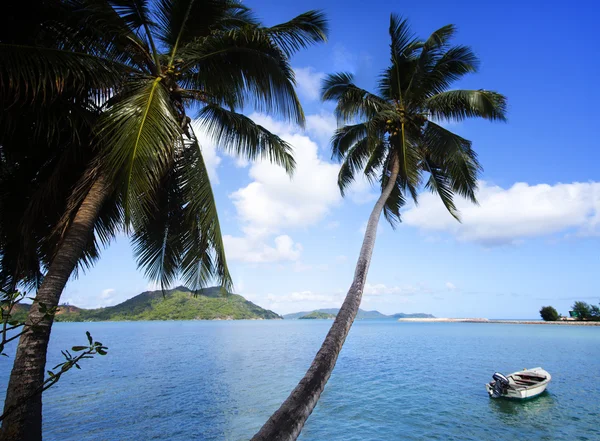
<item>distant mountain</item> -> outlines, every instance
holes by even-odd
[[[128,321],[151,320],[204,320],[227,319],[282,319],[279,315],[269,310],[264,309],[236,294],[222,293],[219,287],[214,287],[203,289],[196,295],[186,287],[180,287],[165,291],[150,291],[142,293],[120,304],[109,307],[94,309],[83,309],[68,305],[61,305],[54,321],[70,322],[89,321]],[[18,313],[15,318],[26,313],[29,305],[21,305]]]
[[[390,317],[398,319],[401,318],[436,318],[433,315],[424,313],[414,313],[410,314],[400,313],[396,313],[398,314],[394,314]]]
[[[312,311],[314,312],[309,313],[298,318],[299,319],[333,319],[337,316],[336,315],[328,313],[317,311]]]
[[[386,315],[376,311],[367,311],[360,309],[357,315],[357,319],[365,319],[410,318],[434,318],[434,316],[430,314],[419,313],[411,314],[400,313],[392,315]],[[340,311],[336,308],[331,308],[327,309],[320,309],[312,311],[306,311],[282,315],[284,319],[298,319],[313,313],[321,313],[335,315]]]

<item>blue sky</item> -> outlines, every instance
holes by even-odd
[[[344,200],[335,186],[338,165],[331,162],[327,141],[336,127],[330,106],[318,102],[319,80],[325,72],[353,71],[360,86],[373,90],[379,71],[389,63],[387,27],[391,11],[408,17],[415,32],[423,37],[449,22],[458,26],[457,43],[470,45],[481,59],[481,71],[458,83],[455,87],[497,90],[509,99],[509,123],[501,124],[473,121],[448,125],[452,130],[473,141],[484,168],[477,207],[461,201],[462,225],[453,220],[431,194],[423,194],[418,207],[406,207],[403,224],[394,232],[382,219],[362,307],[387,312],[426,312],[445,317],[536,318],[541,305],[551,304],[565,314],[575,299],[599,303],[600,185],[598,173],[599,143],[594,133],[600,97],[596,83],[600,62],[596,54],[598,7],[591,2],[483,2],[467,1],[394,2],[322,1],[274,2],[246,1],[267,24],[276,24],[309,9],[324,9],[330,20],[330,42],[300,53],[291,61],[297,72],[298,90],[308,119],[304,131],[263,115],[252,116],[294,144],[299,168],[291,182],[279,168],[263,163],[248,164],[230,157],[204,137],[203,146],[211,171],[236,292],[262,306],[281,313],[340,305],[352,278],[364,227],[376,194],[365,182],[359,182]],[[152,287],[135,266],[127,239],[122,236],[107,249],[96,267],[69,283],[61,299],[82,307],[111,306]]]

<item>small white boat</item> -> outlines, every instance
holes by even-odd
[[[486,388],[491,398],[506,398],[523,399],[535,397],[545,391],[547,386],[551,380],[551,375],[540,367],[525,370],[513,373],[507,376],[497,373],[492,376],[494,380],[486,384]]]

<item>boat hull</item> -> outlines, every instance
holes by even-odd
[[[495,381],[486,384],[486,390],[491,398],[500,398],[523,399],[533,398],[543,393],[551,380],[551,375],[546,371],[541,368],[535,368],[522,371],[516,372],[507,376],[510,382],[508,386],[500,397],[493,396]],[[527,385],[522,384],[523,382],[523,378],[535,378],[540,380],[533,384]]]

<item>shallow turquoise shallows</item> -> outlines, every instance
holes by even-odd
[[[600,440],[600,327],[578,327],[452,323],[401,323],[391,320],[356,321],[330,380],[300,439],[321,441],[334,440]],[[80,323],[57,323],[53,329],[49,365],[60,362],[60,349],[85,343],[85,330],[109,347],[109,356],[84,361],[81,371],[73,370],[44,396],[44,441],[83,440],[248,440],[290,392],[309,365],[332,321],[285,321]],[[545,368],[554,376],[546,394],[526,402],[489,400],[484,385],[496,370],[506,373],[537,365]],[[13,353],[9,359],[0,360],[0,389],[5,390]]]

